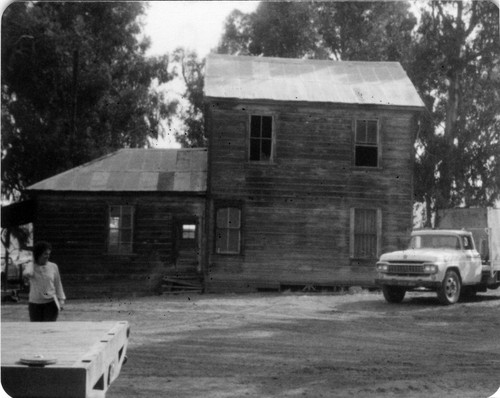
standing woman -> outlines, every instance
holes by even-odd
[[[29,314],[31,322],[39,322],[56,321],[60,310],[64,305],[66,297],[64,293],[57,264],[48,261],[52,250],[51,244],[47,242],[41,241],[34,245],[33,253],[34,263],[27,267],[23,273],[24,277],[29,278],[30,283],[29,302]]]

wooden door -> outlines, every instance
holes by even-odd
[[[197,274],[200,270],[200,246],[199,223],[196,218],[187,218],[185,219],[178,219],[175,224],[176,248],[176,258],[175,265],[177,273],[182,274]]]

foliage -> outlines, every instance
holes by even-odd
[[[417,22],[416,17],[411,13],[408,1],[390,2],[329,2],[319,3],[315,11],[317,15],[315,19],[318,20],[319,32],[322,39],[322,46],[326,48],[331,58],[339,60],[388,61],[404,61],[408,60],[411,41],[411,33]]]
[[[172,113],[175,104],[166,104],[161,94],[151,89],[152,82],[163,83],[173,78],[167,73],[168,57],[146,58],[145,52],[149,45],[148,39],[138,40],[141,29],[140,17],[144,12],[144,3],[134,2],[17,2],[10,5],[2,16],[2,194],[8,198],[31,184],[122,147],[145,147],[150,137],[156,138],[161,132],[161,121]]]
[[[250,55],[249,48],[252,41],[252,19],[253,13],[249,14],[246,14],[236,9],[230,13],[225,22],[224,31],[216,52],[223,54],[246,55]]]
[[[262,54],[268,56],[293,57],[301,57],[314,50],[315,46],[315,31],[311,17],[311,11],[312,3],[306,2],[286,2],[282,3],[270,2],[262,2],[259,6],[252,21],[252,40],[249,46],[249,52],[252,54]]]
[[[284,3],[262,2],[254,13],[246,14],[236,11],[230,14],[226,21],[225,30],[216,52],[230,54],[276,56],[281,57],[352,60],[391,60],[400,59],[403,53],[407,53],[411,37],[411,32],[416,23],[416,18],[409,10],[409,3],[403,2],[386,3],[380,2],[290,2]]]
[[[497,159],[500,148],[500,114],[499,67],[500,45],[498,8],[490,2],[432,2],[429,6],[422,8],[421,21],[414,46],[415,58],[412,68],[412,76],[415,84],[419,87],[428,109],[430,120],[423,124],[419,137],[416,176],[416,199],[425,202],[428,216],[427,225],[431,224],[430,215],[435,209],[462,206],[491,206],[499,199],[500,177],[500,165]]]
[[[196,52],[187,52],[183,48],[179,48],[173,54],[172,61],[181,71],[176,74],[181,75],[185,86],[185,97],[188,103],[187,108],[182,110],[180,116],[185,124],[185,132],[176,132],[175,136],[177,141],[184,147],[203,147],[207,146],[207,140],[204,133],[203,100],[204,76],[203,71],[205,62],[198,60]]]
[[[31,236],[30,225],[24,225],[22,226],[14,226],[6,228],[1,228],[1,242],[4,247],[6,252],[13,246],[16,246],[17,250],[23,250],[27,248]],[[12,242],[13,240],[17,242],[17,245],[13,245]]]

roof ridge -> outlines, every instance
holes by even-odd
[[[297,63],[312,63],[316,62],[321,63],[331,63],[346,64],[350,63],[359,64],[373,64],[382,65],[386,64],[395,65],[401,65],[401,63],[397,61],[373,61],[351,60],[342,60],[306,58],[276,57],[255,56],[249,55],[236,55],[222,54],[210,53],[207,58],[214,57],[245,60],[250,60],[260,62],[268,62]]]

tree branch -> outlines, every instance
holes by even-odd
[[[477,23],[478,18],[477,7],[477,2],[473,1],[471,5],[471,10],[472,14],[469,21],[469,25],[467,29],[466,29],[464,33],[466,38],[471,34],[475,27]]]

